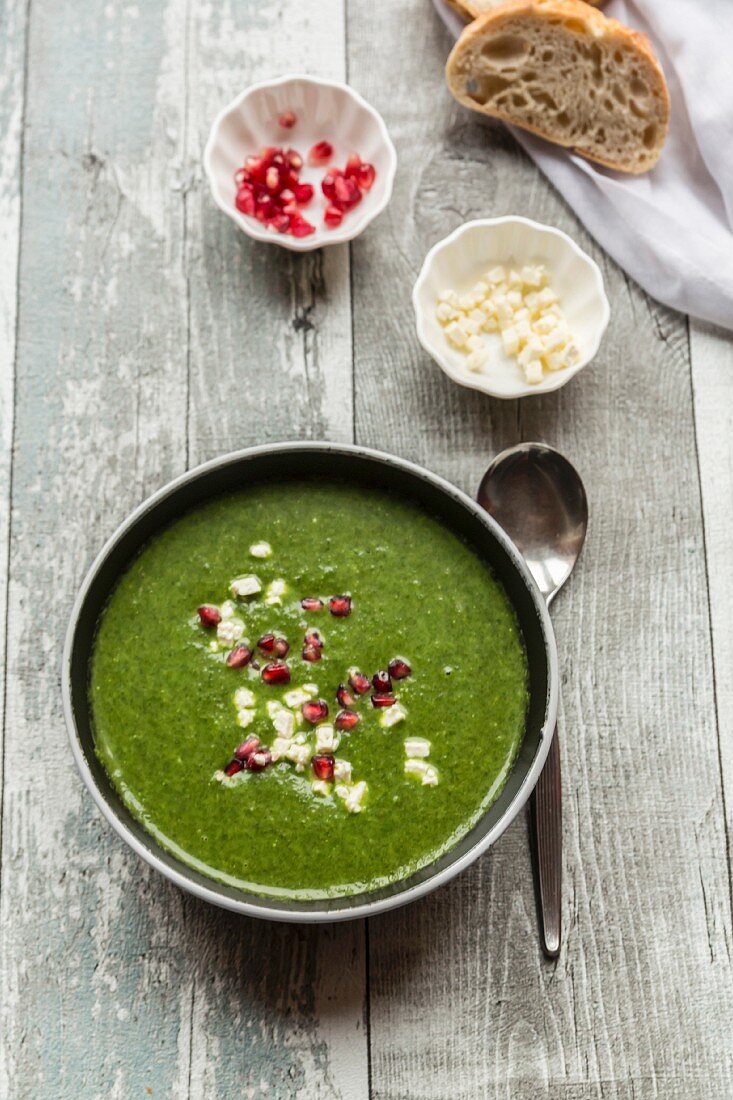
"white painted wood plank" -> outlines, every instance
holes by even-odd
[[[709,595],[718,718],[718,741],[725,796],[730,859],[730,837],[733,832],[733,682],[730,675],[733,661],[733,337],[712,326],[690,320],[690,343],[697,446],[703,507],[709,587]]]
[[[22,246],[16,466],[10,593],[11,649],[17,656],[9,678],[0,944],[4,1023],[0,1043],[5,1071],[18,1095],[125,1097],[136,1095],[362,1097],[366,1094],[363,933],[359,925],[305,930],[238,920],[185,897],[139,863],[101,822],[74,771],[63,730],[56,671],[68,611],[87,562],[114,525],[140,498],[194,460],[258,439],[324,430],[337,438],[350,437],[351,382],[347,252],[294,263],[281,253],[263,252],[245,259],[260,282],[241,282],[242,240],[211,206],[202,185],[199,158],[210,110],[270,64],[318,47],[324,6],[282,5],[264,14],[254,2],[196,8],[183,2],[79,6],[40,0],[33,5],[24,187],[26,206]],[[328,65],[344,66],[340,0],[333,0]],[[279,358],[254,403],[250,378],[265,349]],[[293,300],[286,329],[268,301],[285,287]],[[322,371],[327,404],[319,406],[319,384],[304,390],[303,379]],[[268,35],[291,42],[277,58],[264,50]],[[253,284],[261,291],[241,301],[240,291]],[[213,316],[216,341],[205,330]]]
[[[188,35],[188,94],[186,118],[186,267],[189,285],[189,464],[247,445],[288,438],[325,438],[348,441],[353,439],[351,324],[348,248],[344,246],[302,256],[253,242],[213,205],[200,163],[212,119],[248,83],[296,70],[341,80],[345,73],[343,0],[293,1],[278,5],[243,3],[191,8]],[[197,969],[192,988],[190,1095],[194,1097],[231,1096],[243,1087],[280,1096],[366,1098],[367,1092],[364,932],[361,922],[301,933],[252,922],[247,927],[241,957],[250,974],[247,987],[250,1004],[241,1003],[241,969],[235,968],[224,988],[230,1011],[222,1012],[222,982],[231,965],[230,937],[218,935],[222,920],[197,904],[191,914],[193,940],[209,947],[208,965]],[[242,1043],[242,1022],[251,1027],[248,1042]],[[297,129],[288,137],[297,147]]]
[[[18,265],[21,215],[20,170],[22,154],[22,130],[25,96],[24,76],[27,33],[27,5],[25,0],[8,1],[0,14],[0,666],[4,670],[0,695],[0,837],[2,836],[3,810],[4,741],[6,730],[6,697],[5,690],[9,661],[6,647],[8,574],[14,406],[14,384],[16,345]],[[10,1066],[0,1044],[0,1095],[11,1095]],[[0,1032],[4,1031],[13,1009],[14,989],[8,988],[8,998],[0,1002]],[[0,895],[0,921],[5,910]]]
[[[351,35],[348,67],[353,83],[385,113],[402,158],[395,196],[383,223],[353,245],[354,319],[357,439],[418,459],[473,491],[492,452],[519,438],[542,438],[566,452],[586,479],[592,511],[589,539],[580,568],[554,610],[564,677],[561,724],[565,791],[565,947],[557,966],[545,965],[539,956],[524,824],[518,821],[489,855],[450,887],[408,909],[370,922],[371,1027],[374,1094],[391,1100],[491,1097],[663,1097],[689,1100],[733,1094],[731,927],[723,797],[718,760],[706,586],[685,321],[655,306],[606,259],[506,134],[458,110],[444,90],[441,70],[449,42],[418,1],[380,13],[379,38]],[[466,218],[518,212],[570,231],[602,264],[615,314],[598,361],[560,393],[508,406],[453,387],[419,349],[411,329],[409,290],[427,248]],[[351,0],[348,24],[362,29],[371,21],[367,0]]]

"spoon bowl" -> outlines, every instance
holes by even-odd
[[[506,532],[523,556],[546,601],[550,603],[569,576],[580,554],[586,535],[588,519],[588,505],[584,486],[576,470],[566,458],[551,447],[537,443],[524,443],[504,451],[496,457],[486,471],[478,490],[478,501]]]

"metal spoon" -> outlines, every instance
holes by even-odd
[[[558,451],[539,443],[524,443],[501,452],[488,467],[479,487],[478,502],[500,524],[522,554],[548,606],[571,573],[580,554],[587,530],[588,508],[584,486],[575,468]],[[556,728],[545,765],[534,791],[531,804],[531,819],[542,945],[545,955],[553,959],[559,954],[561,938],[562,835],[560,754]]]

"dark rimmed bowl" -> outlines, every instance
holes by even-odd
[[[409,462],[366,448],[320,443],[286,443],[248,449],[208,462],[171,482],[138,507],[110,538],[90,568],[74,605],[63,654],[62,683],[64,710],[73,751],[80,773],[105,818],[138,855],[183,889],[219,906],[260,918],[299,922],[323,922],[363,917],[407,903],[438,887],[467,867],[501,835],[525,803],[538,778],[547,755],[557,715],[558,675],[555,640],[546,605],[521,556],[499,526],[476,503],[443,479]],[[488,562],[515,609],[529,658],[529,702],[526,732],[518,758],[500,795],[471,830],[450,851],[404,880],[357,895],[308,901],[261,896],[221,884],[191,868],[161,847],[129,812],[96,755],[88,696],[90,662],[98,619],[117,580],[148,539],[190,509],[216,496],[258,483],[303,477],[305,472],[310,477],[347,481],[407,498],[441,520]]]

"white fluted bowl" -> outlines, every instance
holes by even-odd
[[[215,203],[250,237],[295,251],[303,252],[353,239],[385,208],[391,196],[397,160],[395,151],[382,116],[347,84],[300,75],[288,76],[251,85],[221,111],[214,121],[204,154],[204,165]],[[305,159],[300,179],[313,185],[315,192],[313,201],[303,209],[303,216],[317,227],[314,233],[304,239],[278,233],[238,211],[235,205],[236,187],[234,176],[248,155],[257,153],[264,146],[294,147]],[[323,214],[327,204],[320,186],[327,167],[310,167],[306,160],[309,149],[321,139],[333,144],[334,156],[330,163],[342,169],[350,153],[354,152],[377,169],[375,182],[356,208],[346,213],[340,226],[333,230],[323,225]],[[292,110],[297,116],[296,126],[284,130],[278,124],[279,115]]]
[[[550,392],[562,387],[591,361],[597,352],[611,314],[599,266],[573,240],[560,230],[517,216],[472,221],[464,224],[434,246],[427,254],[413,291],[418,338],[423,347],[453,381],[498,398],[511,399]],[[521,267],[533,263],[544,263],[580,353],[579,360],[572,366],[556,372],[546,372],[541,383],[528,384],[516,360],[504,353],[500,337],[496,334],[486,334],[491,364],[480,374],[467,370],[465,353],[450,344],[436,315],[438,295],[448,288],[464,294],[493,266]]]

